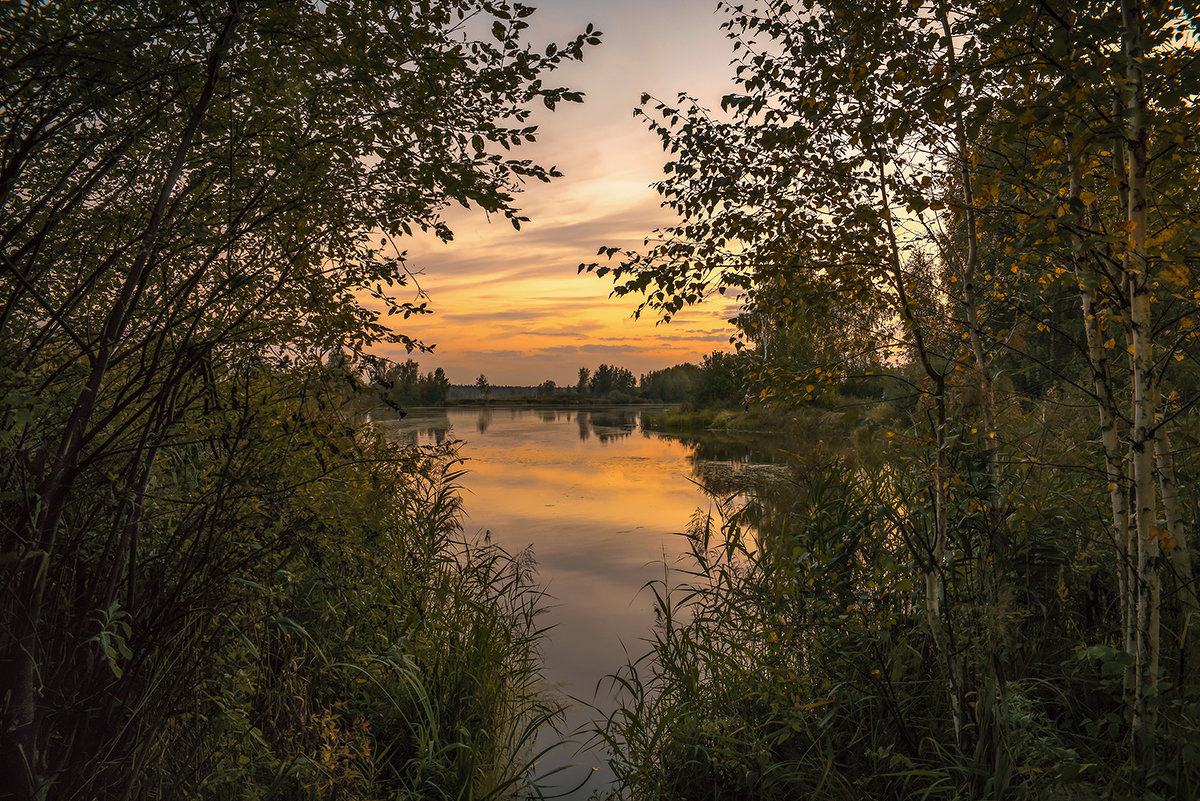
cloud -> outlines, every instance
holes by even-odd
[[[421,355],[422,370],[442,366],[455,381],[468,382],[483,371],[496,383],[536,384],[548,377],[571,377],[581,364],[618,363],[638,373],[698,359],[715,349],[728,347],[728,320],[736,311],[736,302],[720,297],[676,315],[670,325],[657,325],[650,310],[639,320],[630,319],[639,297],[613,298],[611,279],[576,274],[577,264],[607,261],[596,253],[600,246],[639,248],[654,229],[674,221],[650,185],[662,178],[665,156],[658,138],[630,113],[643,90],[673,102],[677,91],[689,91],[714,108],[723,92],[731,91],[730,46],[710,8],[693,0],[607,0],[603,5],[587,0],[563,0],[542,6],[531,18],[530,41],[564,40],[593,20],[605,32],[603,45],[551,76],[554,81],[587,92],[585,105],[566,104],[551,116],[538,109],[539,140],[516,150],[515,156],[558,167],[566,174],[548,185],[532,184],[515,201],[532,220],[516,232],[504,219],[455,208],[446,210],[445,218],[457,235],[448,245],[426,235],[401,243],[435,313],[410,320],[390,319],[404,333],[438,345],[434,355]],[[384,356],[408,358],[402,349],[383,349]],[[396,291],[405,300],[413,290],[408,286]]]

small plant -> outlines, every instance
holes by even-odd
[[[97,611],[93,617],[100,630],[88,641],[95,643],[108,667],[116,678],[121,678],[124,672],[120,662],[130,659],[133,655],[127,643],[132,635],[132,617],[121,608],[118,601],[113,601],[107,608]]]

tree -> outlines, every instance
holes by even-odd
[[[688,363],[673,366],[664,370],[653,371],[642,376],[639,381],[639,389],[643,396],[649,399],[672,403],[678,403],[695,400],[701,380],[701,370],[696,365]]]
[[[521,225],[514,194],[525,179],[548,181],[558,173],[507,151],[536,137],[532,106],[581,101],[581,94],[547,84],[543,76],[599,40],[592,30],[562,45],[532,48],[521,39],[532,9],[517,3],[456,0],[438,3],[202,2],[183,6],[117,2],[98,7],[66,0],[14,8],[0,22],[4,51],[0,164],[3,420],[3,603],[0,607],[0,772],[14,780],[17,797],[136,792],[171,709],[185,696],[196,665],[171,662],[173,637],[193,629],[202,644],[214,631],[201,622],[218,598],[196,575],[181,571],[167,618],[145,603],[146,563],[180,556],[149,536],[143,515],[175,463],[170,457],[204,430],[231,466],[247,456],[237,432],[220,427],[246,375],[269,365],[310,364],[342,348],[358,358],[371,343],[421,344],[388,328],[366,298],[403,317],[426,312],[424,299],[398,300],[384,287],[409,281],[398,239],[417,229],[452,235],[439,213],[449,202],[477,207]],[[117,620],[139,633],[118,679],[123,703],[95,705],[81,701],[110,691],[111,662],[94,656]],[[124,725],[125,709],[149,711],[135,728]]]
[[[739,337],[762,361],[747,376],[765,399],[802,402],[851,375],[883,372],[900,360],[913,369],[890,371],[916,399],[915,434],[933,523],[909,535],[910,557],[924,575],[924,616],[939,659],[956,747],[975,772],[974,787],[1002,794],[1012,774],[1004,700],[1008,683],[1033,680],[1031,664],[1011,645],[1023,578],[1013,559],[1037,548],[1011,514],[1026,476],[1019,464],[1040,447],[1015,411],[1051,395],[1099,407],[1091,486],[1111,499],[1106,526],[1083,525],[1092,547],[1109,549],[1102,570],[1119,597],[1118,635],[1102,644],[1128,655],[1124,709],[1143,770],[1164,744],[1155,734],[1162,674],[1163,542],[1170,542],[1177,589],[1170,612],[1179,642],[1189,642],[1195,588],[1182,526],[1164,540],[1163,519],[1180,520],[1167,435],[1175,418],[1197,401],[1178,394],[1180,364],[1191,364],[1197,298],[1196,207],[1186,183],[1197,171],[1195,91],[1200,88],[1194,16],[1168,5],[1127,2],[962,5],[828,2],[721,5],[737,57],[738,90],[724,98],[720,117],[681,94],[677,104],[643,97],[640,113],[671,155],[658,190],[680,221],[658,232],[641,252],[600,251],[616,261],[589,268],[615,277],[615,295],[641,295],[637,313],[653,311],[666,320],[714,292],[735,292],[743,302]],[[1053,378],[1021,396],[1007,377],[1012,372]],[[1088,561],[1088,547],[1062,542],[1060,559]],[[978,598],[992,613],[971,619],[962,598]],[[1158,407],[1167,384],[1176,392],[1172,415]],[[951,556],[973,554],[970,573],[958,572]],[[973,509],[970,524],[950,510]],[[1080,301],[1068,318],[1067,299]]]
[[[613,391],[630,392],[636,387],[636,380],[630,370],[615,365],[601,364],[595,371],[588,382],[588,390],[591,395],[598,396],[603,396]],[[583,375],[581,371],[581,379]]]
[[[591,371],[585,367],[580,367],[578,373],[578,380],[576,386],[576,393],[580,396],[586,395],[590,384],[591,376]]]
[[[696,397],[697,401],[701,403],[724,405],[740,403],[745,393],[742,388],[743,360],[737,354],[715,351],[703,358],[700,370],[699,385]]]
[[[428,387],[426,399],[428,403],[443,403],[448,398],[450,386],[450,382],[445,373],[444,369],[440,367],[428,375]]]
[[[475,383],[478,390],[485,401],[489,400],[493,388],[484,374],[480,374]]]

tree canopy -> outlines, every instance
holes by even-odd
[[[431,2],[79,2],[69,0],[7,6],[0,18],[0,244],[0,368],[3,464],[2,541],[0,771],[16,783],[20,797],[41,797],[50,786],[97,795],[140,786],[145,776],[134,771],[109,788],[92,762],[150,753],[135,739],[106,739],[105,731],[124,731],[112,708],[80,706],[120,661],[128,709],[155,708],[170,666],[156,658],[167,634],[148,630],[140,585],[146,561],[168,559],[144,525],[152,505],[157,526],[174,515],[162,488],[179,452],[205,440],[228,460],[228,481],[250,442],[222,429],[235,409],[267,400],[247,390],[254,376],[312,365],[343,349],[357,360],[374,342],[424,346],[392,328],[376,307],[403,318],[428,310],[421,294],[397,299],[396,288],[410,285],[402,239],[420,229],[451,239],[442,211],[454,203],[523,223],[515,195],[527,181],[550,181],[558,171],[518,156],[514,149],[537,138],[534,110],[582,100],[582,94],[549,82],[550,73],[600,41],[593,28],[566,42],[532,46],[524,37],[532,7],[494,0]],[[97,614],[128,622],[140,639],[107,652],[109,665],[91,659]],[[210,603],[181,576],[167,627],[189,627]]]
[[[609,262],[580,266],[615,279],[615,295],[640,297],[639,308],[667,319],[714,293],[735,293],[744,305],[737,322],[756,396],[789,404],[811,400],[846,380],[887,372],[917,405],[914,436],[933,522],[908,548],[926,583],[922,606],[941,660],[954,742],[1000,794],[1012,775],[1006,751],[1016,724],[1005,716],[1005,688],[1031,677],[1011,646],[1017,612],[968,624],[962,598],[978,597],[999,611],[1021,594],[1024,578],[1012,560],[1032,547],[1018,497],[1040,446],[1022,422],[1020,411],[1043,401],[1096,410],[1086,444],[1101,523],[1086,528],[1111,556],[1109,579],[1117,608],[1113,629],[1090,633],[1126,659],[1119,702],[1142,783],[1157,759],[1173,759],[1190,747],[1161,738],[1162,688],[1187,696],[1167,679],[1161,626],[1180,642],[1195,641],[1196,594],[1175,484],[1171,435],[1196,406],[1195,325],[1200,297],[1200,227],[1192,184],[1200,159],[1196,17],[1176,4],[1161,2],[1013,3],[797,2],[719,3],[733,48],[736,89],[713,111],[685,95],[668,102],[644,96],[638,111],[670,156],[657,190],[679,221],[656,232],[641,250],[600,249]],[[969,523],[953,512],[968,485],[980,516]],[[965,553],[976,557],[969,577],[954,568]],[[1198,664],[1192,651],[1172,664],[1186,672]],[[1082,546],[1063,544],[1064,552],[1084,559]],[[972,467],[954,467],[964,447]]]

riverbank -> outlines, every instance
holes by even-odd
[[[848,433],[855,424],[861,422],[880,423],[894,416],[894,411],[887,403],[874,403],[866,407],[860,403],[835,409],[813,406],[790,408],[756,405],[747,409],[681,406],[669,409],[644,412],[642,416],[643,429],[666,433],[736,432],[750,434],[782,434],[790,438],[797,438],[834,429],[843,429]]]
[[[470,398],[458,398],[448,399],[439,404],[431,404],[427,406],[448,408],[459,407],[488,407],[492,408],[513,407],[541,407],[548,406],[570,408],[591,408],[596,407],[639,408],[664,405],[662,401],[634,398],[618,400],[603,397],[595,398],[585,396],[565,395],[561,397],[538,398],[534,397],[515,397],[496,399]]]

